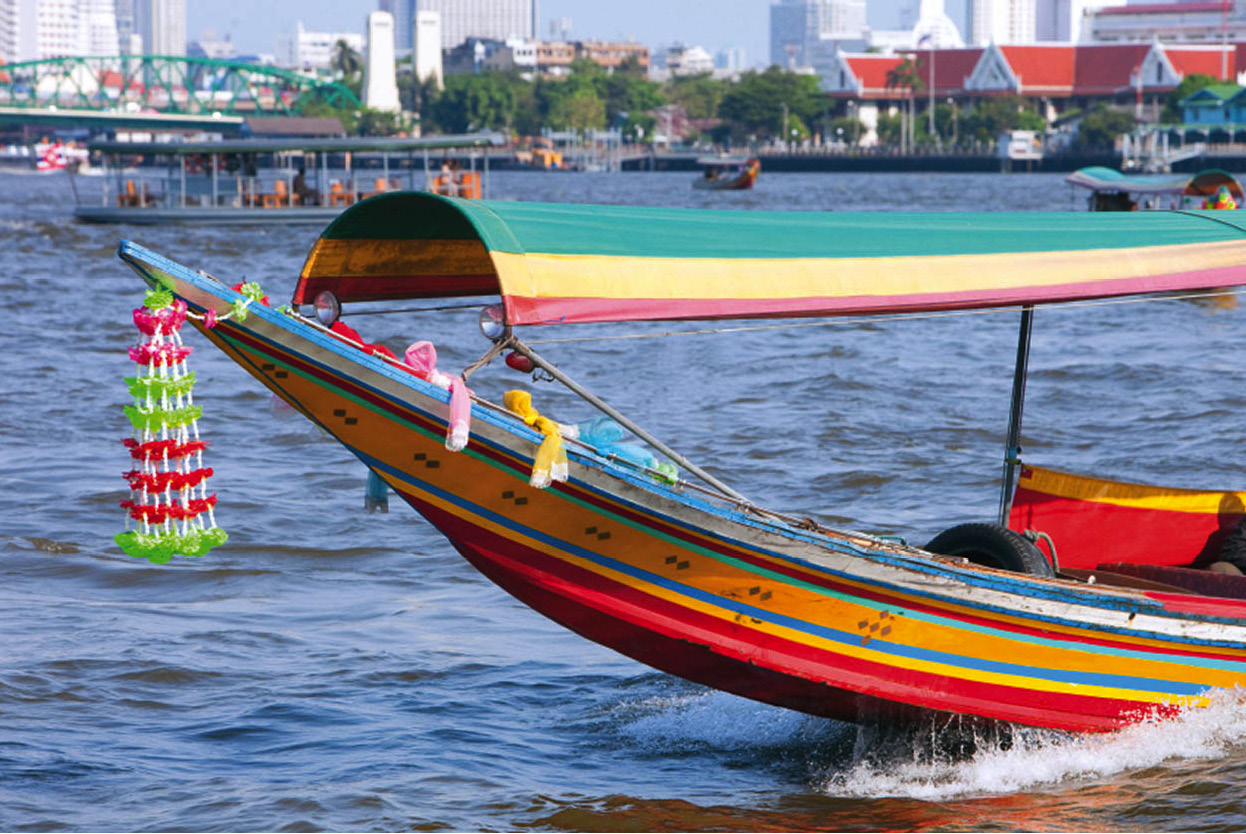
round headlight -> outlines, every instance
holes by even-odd
[[[482,333],[489,341],[497,342],[505,336],[507,329],[501,307],[497,305],[490,305],[481,309],[479,316],[479,326]]]
[[[341,314],[341,306],[339,301],[333,293],[328,291],[321,291],[314,299],[315,316],[324,326],[328,327],[338,320]]]

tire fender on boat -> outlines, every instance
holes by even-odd
[[[984,523],[966,523],[949,528],[933,538],[923,549],[935,554],[965,558],[975,564],[1039,576],[1054,577],[1055,573],[1049,561],[1040,549],[1031,541],[1015,531],[996,524]]]

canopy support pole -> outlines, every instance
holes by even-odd
[[[1027,305],[1022,308],[1012,391],[1008,432],[1004,460],[1003,482],[1000,500],[998,524],[1007,527],[1011,507],[1017,466],[1020,462],[1020,437],[1032,331],[1033,306]]]
[[[548,373],[574,393],[628,429],[672,460],[713,487],[746,507],[753,506],[748,499],[694,464],[573,380],[518,339],[512,336],[509,346],[522,355],[530,359],[535,365]]]

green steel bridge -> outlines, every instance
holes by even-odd
[[[328,82],[285,69],[225,60],[154,55],[124,56],[106,57],[65,57],[0,65],[0,106],[6,113],[67,110],[113,114],[120,118],[151,114],[195,118],[298,115],[316,104],[355,109],[361,106],[353,92],[340,82]]]

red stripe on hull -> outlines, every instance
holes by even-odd
[[[935,711],[1069,730],[1109,731],[1156,712],[1171,713],[1177,709],[1119,700],[1082,697],[968,681],[854,658],[781,638],[667,601],[527,547],[469,523],[405,493],[399,494],[441,531],[470,562],[495,583],[537,611],[581,635],[650,666],[702,684],[771,704],[825,717],[851,721]]]
[[[669,524],[652,515],[644,515],[603,498],[595,493],[566,484],[555,484],[551,488],[606,511],[689,544],[813,585],[879,603],[937,615],[955,621],[975,624],[1014,633],[1047,637],[1060,634],[1050,629],[1002,621],[981,615],[940,608],[913,598],[904,597],[835,580],[784,561],[764,557],[695,531]],[[235,330],[230,335],[246,346],[323,382],[340,388],[385,413],[414,424],[429,432],[440,433],[445,432],[445,422],[438,423],[411,408],[403,408],[391,400],[367,390],[351,380],[320,368],[277,346],[269,345],[247,337]],[[519,459],[482,444],[472,444],[475,452],[526,477],[531,466]],[[1151,652],[1151,647],[1108,638],[1078,634],[1078,641],[1086,644]],[[1224,654],[1165,646],[1161,651],[1166,654],[1225,659]],[[281,391],[276,382],[260,373],[254,374],[275,390]],[[233,356],[229,346],[218,341],[219,346]],[[220,334],[209,332],[209,338],[216,342]],[[246,368],[250,364],[241,357],[235,357]]]

